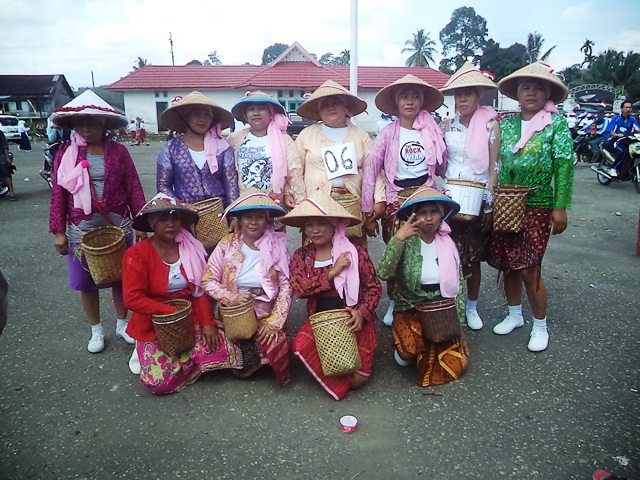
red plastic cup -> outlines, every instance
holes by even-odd
[[[351,415],[347,415],[340,418],[340,422],[343,432],[347,433],[351,433],[356,430],[357,425],[358,421],[356,417]]]

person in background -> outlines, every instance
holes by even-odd
[[[8,142],[3,132],[0,130],[0,176],[3,180],[4,186],[0,188],[0,195],[6,195],[8,192],[8,197],[9,201],[15,201],[16,197],[14,191],[12,177],[12,173],[14,168],[12,159],[8,149]]]
[[[612,177],[617,177],[619,171],[626,156],[622,154],[628,147],[628,142],[624,142],[615,143],[616,141],[634,133],[640,131],[640,125],[638,121],[632,114],[633,107],[631,102],[627,100],[621,104],[621,114],[612,119],[606,131],[609,135],[610,139],[603,145],[609,152],[613,152],[616,161],[613,166],[605,171]]]
[[[131,138],[131,143],[129,144],[133,146],[136,145],[137,127],[135,119],[131,119],[129,124],[127,126],[128,131]]]
[[[594,157],[600,153],[600,146],[602,142],[608,140],[610,137],[610,132],[608,132],[609,119],[605,116],[605,112],[604,108],[599,108],[596,114],[596,118],[581,130],[588,133],[594,137],[590,144]]]
[[[19,150],[24,151],[31,151],[32,147],[31,148],[30,138],[28,134],[30,128],[26,124],[25,120],[18,120],[18,130],[21,136],[19,146]]]
[[[376,122],[376,135],[378,135],[382,129],[394,121],[391,115],[384,113],[381,114],[381,119]]]

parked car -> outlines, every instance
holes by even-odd
[[[287,128],[287,133],[294,137],[298,135],[304,128],[315,123],[314,121],[303,118],[296,114],[290,114],[289,116],[292,122]]]
[[[8,141],[12,141],[18,143],[20,142],[20,134],[18,130],[18,118],[14,116],[10,115],[0,114],[0,129],[4,134]]]

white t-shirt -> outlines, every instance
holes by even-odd
[[[345,139],[347,135],[347,127],[338,127],[340,128],[329,127],[323,123],[322,126],[323,132],[328,140],[332,141],[335,145],[339,145],[343,144]],[[344,186],[343,178],[338,177],[332,180],[332,185],[335,187],[340,187]]]
[[[438,262],[436,244],[435,240],[428,244],[421,240],[421,254],[423,258],[421,276],[421,284],[424,285],[438,284],[440,283]]]
[[[189,148],[189,151],[190,155],[197,167],[201,170],[203,169],[206,163],[206,158],[204,150],[200,151],[196,151]]]
[[[314,268],[321,268],[331,266],[333,265],[333,259],[329,259],[327,260],[321,261],[315,260],[314,263]]]
[[[400,147],[399,152],[398,164],[395,176],[395,180],[411,179],[420,177],[428,173],[428,169],[426,161],[425,150],[422,142],[422,138],[419,130],[408,129],[400,127],[399,143]]]
[[[182,273],[180,268],[181,264],[180,258],[175,263],[171,264],[163,262],[170,267],[169,271],[168,286],[168,292],[170,293],[182,290],[188,288],[188,284],[187,280]]]
[[[267,135],[258,138],[249,131],[244,141],[237,150],[237,163],[241,181],[245,188],[256,187],[263,191],[267,191],[271,188],[272,178],[272,165],[271,154]]]
[[[247,290],[253,288],[261,287],[262,286],[258,276],[257,266],[260,260],[260,251],[251,249],[244,242],[242,245],[242,251],[245,257],[239,274],[237,278],[237,283],[239,290]]]

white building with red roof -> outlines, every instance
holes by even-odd
[[[246,91],[261,90],[277,99],[289,113],[293,113],[304,100],[303,95],[311,92],[327,80],[331,79],[349,88],[349,66],[323,66],[296,41],[269,65],[248,65],[234,66],[228,65],[146,66],[111,84],[106,89],[124,92],[125,116],[131,119],[138,117],[143,118],[148,132],[157,133],[165,129],[159,123],[160,113],[166,109],[175,97],[183,96],[195,90],[200,91],[228,110],[244,97]],[[374,132],[376,123],[380,118],[381,112],[375,107],[374,97],[381,88],[410,73],[422,79],[436,88],[441,88],[450,76],[429,67],[386,67],[358,66],[358,95],[368,103],[367,111],[355,118],[354,123],[367,131]],[[438,112],[443,118],[453,114],[453,97],[448,96]]]

